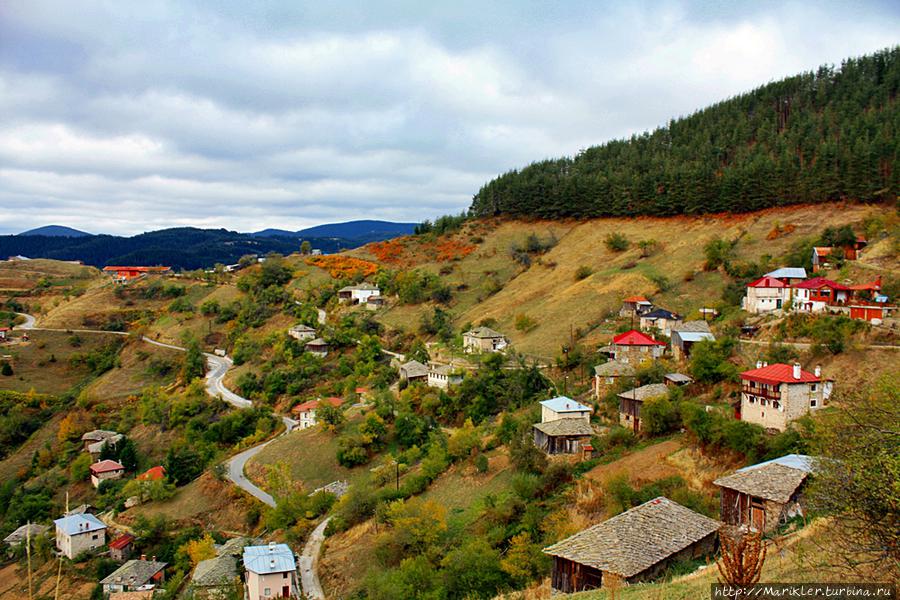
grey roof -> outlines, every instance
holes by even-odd
[[[583,418],[564,418],[551,421],[533,424],[533,427],[549,436],[589,436],[594,433],[588,421]]]
[[[289,329],[292,331],[303,332],[311,332],[315,333],[316,329],[305,324],[301,324],[295,325]]]
[[[691,320],[675,325],[672,330],[679,333],[684,332],[710,333],[711,331],[708,323],[703,320]]]
[[[415,360],[412,360],[400,366],[400,368],[406,372],[407,378],[428,376],[428,367],[420,362]]]
[[[451,365],[435,363],[429,363],[428,372],[436,373],[442,375],[449,376],[454,373],[454,369]]]
[[[799,454],[789,454],[784,456],[759,463],[738,469],[739,472],[746,471],[761,467],[773,463],[778,464],[811,473],[815,471],[816,458],[807,455]]]
[[[251,545],[258,545],[262,543],[260,539],[241,536],[239,537],[231,538],[222,544],[216,546],[216,553],[220,556],[227,554],[235,556],[242,555],[244,547]]]
[[[594,371],[597,376],[611,377],[624,376],[634,376],[635,370],[633,366],[628,364],[613,360],[608,361],[608,362],[595,366]]]
[[[326,341],[324,339],[320,338],[316,338],[304,344],[307,346],[326,346],[328,345]]]
[[[554,398],[546,400],[540,402],[541,405],[557,413],[590,411],[591,408],[580,403],[565,396],[559,396]]]
[[[85,514],[76,514],[67,516],[54,520],[55,526],[69,536],[97,531],[102,529],[106,529],[106,525],[92,514],[87,513]]]
[[[705,340],[716,340],[715,336],[709,332],[674,331],[672,335],[676,334],[683,342],[699,342]]]
[[[648,399],[668,395],[668,388],[665,384],[659,383],[642,386],[619,394],[618,397],[631,400],[644,401]]]
[[[481,339],[504,338],[504,335],[490,328],[483,326],[479,326],[468,331],[463,335]]]
[[[684,507],[664,497],[659,497],[543,549],[545,553],[628,578],[638,574],[676,553],[714,533],[719,529],[720,523]]]
[[[597,352],[600,353],[613,353],[617,350],[616,349],[613,345],[607,345],[599,347],[598,346]]]
[[[675,383],[689,383],[693,381],[693,379],[685,374],[677,373],[669,373],[664,376],[666,379]]]
[[[213,558],[201,561],[197,565],[192,576],[192,585],[201,587],[226,585],[234,580],[238,575],[237,558],[230,554],[224,554]]]
[[[116,436],[121,435],[114,431],[108,430],[92,430],[82,435],[81,440],[84,441],[98,441],[107,439]]]
[[[805,268],[799,267],[784,267],[765,274],[764,277],[783,278],[798,278],[805,279],[807,275]]]
[[[87,446],[87,451],[92,454],[101,453],[107,444],[111,444],[114,446],[120,442],[123,438],[123,434],[116,434],[96,442],[92,443]]]
[[[82,514],[91,512],[93,507],[89,504],[82,504],[72,509],[63,515],[66,516]]]
[[[342,292],[363,291],[379,291],[378,286],[370,284],[362,284],[346,286],[338,291]]]
[[[21,526],[7,536],[2,540],[8,544],[19,544],[26,541],[29,529],[30,531],[30,537],[33,538],[44,535],[49,530],[49,526],[32,523]]]
[[[131,587],[138,587],[147,584],[152,578],[155,575],[166,567],[167,563],[158,561],[136,560],[133,559],[128,561],[104,579],[100,581],[100,584],[112,584],[123,583]]]
[[[262,574],[286,572],[295,570],[296,566],[294,554],[286,544],[271,543],[263,546],[249,546],[244,549],[243,557],[244,567],[253,573]]]
[[[715,485],[765,499],[781,503],[786,503],[805,480],[808,474],[806,471],[786,466],[776,463],[770,463],[748,470],[738,471],[732,474],[718,479],[713,482]]]

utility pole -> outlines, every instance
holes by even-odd
[[[28,583],[28,594],[29,600],[33,598],[32,581],[31,549],[31,538],[30,534],[31,530],[31,523],[29,519],[26,525],[26,547],[27,561]]]

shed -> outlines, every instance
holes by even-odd
[[[687,375],[680,373],[669,373],[664,376],[665,384],[667,386],[682,386],[687,385],[693,382],[693,379]]]
[[[713,482],[721,489],[721,514],[724,522],[732,525],[747,526],[760,531],[769,532],[794,516],[803,515],[805,511],[803,492],[808,476],[814,471],[814,458],[804,455],[793,454],[741,469],[730,475],[722,477]]]
[[[328,344],[323,338],[316,338],[306,343],[305,346],[306,351],[314,355],[321,357],[326,357],[330,349]]]
[[[562,418],[551,421],[539,423],[533,425],[534,442],[537,447],[549,454],[575,454],[580,453],[584,445],[589,444],[593,431],[588,421],[581,418]]]
[[[715,341],[715,338],[707,322],[702,320],[695,320],[681,323],[672,329],[671,339],[673,352],[674,357],[678,360],[683,360],[689,358],[692,346],[696,343],[705,340]]]
[[[130,558],[133,550],[133,544],[135,540],[134,536],[128,533],[126,533],[109,542],[108,546],[110,550],[110,557],[117,562],[124,562]]]
[[[553,590],[564,593],[572,593],[599,588],[613,580],[627,584],[651,580],[661,575],[672,562],[697,558],[714,553],[717,541],[716,534],[722,524],[664,497],[658,497],[546,548],[544,552],[554,557],[551,584]]]

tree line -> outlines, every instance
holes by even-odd
[[[900,146],[897,134],[900,129],[900,112],[895,105],[900,84],[900,45],[864,57],[844,60],[839,68],[830,66],[777,81],[670,122],[657,130],[585,149],[576,156],[545,160],[506,173],[485,184],[474,197],[469,212],[474,216],[510,215],[548,218],[687,214],[752,211],[782,205],[842,200],[891,201],[900,189]]]

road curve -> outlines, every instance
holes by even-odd
[[[302,590],[308,600],[324,600],[325,596],[317,574],[317,564],[322,544],[325,538],[324,532],[331,518],[327,517],[311,533],[304,547],[299,560],[299,566]]]

